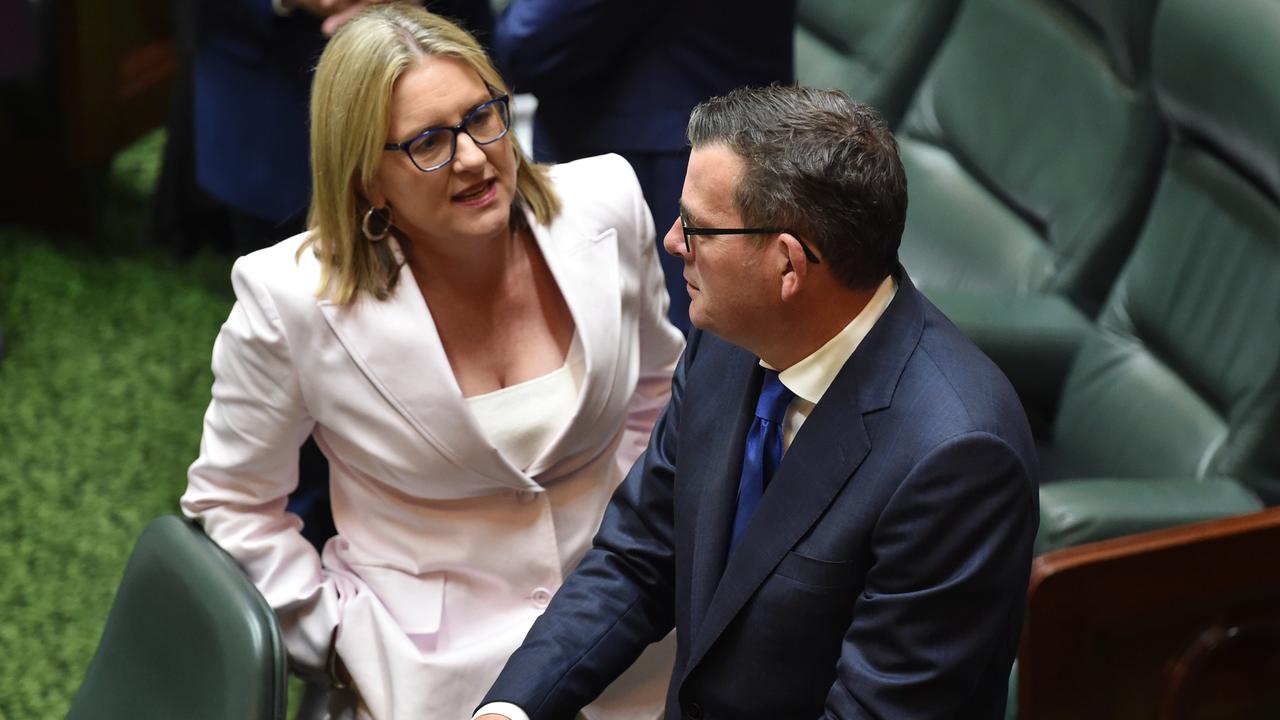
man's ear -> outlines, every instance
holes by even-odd
[[[786,301],[795,299],[806,285],[811,264],[804,253],[803,247],[794,235],[785,232],[779,234],[778,239],[779,248],[785,257],[786,263],[783,272],[781,288],[781,300]]]

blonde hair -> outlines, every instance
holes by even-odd
[[[509,91],[483,49],[467,32],[445,19],[414,6],[395,2],[375,5],[344,25],[330,40],[320,58],[313,83],[311,103],[311,143],[312,197],[308,217],[309,236],[299,251],[299,255],[310,247],[320,260],[322,271],[318,294],[338,304],[347,304],[364,292],[384,300],[395,287],[401,262],[387,242],[371,242],[361,232],[361,221],[370,206],[362,191],[370,185],[385,155],[384,146],[393,86],[402,73],[426,56],[454,57],[470,67],[500,95]],[[524,223],[520,207],[528,207],[540,224],[548,224],[561,208],[544,167],[533,164],[520,147],[514,133],[508,134],[516,156],[516,191],[511,224]]]

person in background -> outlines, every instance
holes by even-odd
[[[683,337],[667,322],[661,272],[649,237],[654,230],[633,171],[616,155],[545,168],[528,161],[511,133],[508,88],[476,41],[456,25],[411,5],[392,3],[368,8],[337,31],[318,62],[311,106],[312,195],[307,232],[238,259],[231,273],[237,301],[213,348],[214,383],[198,458],[191,467],[181,508],[241,564],[280,618],[293,667],[354,691],[331,696],[350,701],[361,718],[464,718],[587,548],[609,498],[643,445],[668,396]],[[329,460],[336,535],[317,554],[284,504],[297,479],[297,445],[310,433]],[[672,659],[670,646],[658,647],[585,712],[590,719],[627,720],[658,717]]]
[[[496,19],[493,46],[498,64],[517,91],[533,93],[538,101],[534,119],[534,159],[540,162],[561,162],[608,152],[620,153],[635,167],[657,227],[675,215],[689,152],[684,133],[690,111],[698,102],[738,87],[793,82],[794,0],[513,0]],[[683,332],[689,329],[688,298],[679,260],[663,256],[671,319]]]
[[[914,288],[896,257],[907,209],[906,179],[894,139],[876,111],[838,92],[777,86],[732,92],[695,108],[687,129],[692,151],[678,217],[664,238],[667,251],[681,260],[691,290],[693,331],[673,382],[672,398],[645,452],[611,502],[593,547],[508,663],[478,712],[493,718],[567,718],[629,665],[646,644],[676,628],[679,648],[667,699],[667,718],[1002,718],[1020,630],[1038,516],[1036,452],[1026,418],[1013,389],[997,368]]]

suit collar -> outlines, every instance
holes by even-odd
[[[614,379],[620,319],[616,245],[610,236],[616,231],[593,234],[569,223],[557,222],[548,228],[537,225],[531,215],[526,215],[539,246],[572,315],[584,352],[586,370],[575,416],[525,472],[513,466],[493,447],[470,413],[452,371],[430,311],[407,264],[401,266],[395,291],[383,301],[364,295],[343,307],[322,299],[317,301],[322,314],[354,363],[394,409],[428,442],[461,470],[472,472],[494,483],[524,490],[536,486],[532,478],[552,467],[557,459],[580,449],[572,445],[593,434],[581,430],[600,422]]]
[[[723,562],[728,529],[734,509],[745,427],[742,422],[726,423],[738,436],[724,436],[708,444],[715,447],[732,447],[738,457],[721,459],[719,475],[706,477],[695,540],[694,575],[691,593],[691,617],[697,618],[686,675],[698,662],[780,561],[816,523],[838,493],[849,483],[871,448],[863,416],[888,406],[908,360],[918,344],[923,328],[923,301],[900,267],[896,273],[900,287],[892,302],[830,386],[797,435],[765,493],[764,499],[727,563]],[[735,383],[729,386],[746,396],[738,416],[752,413],[759,374],[731,370]],[[753,357],[744,351],[737,362],[752,364]],[[710,574],[723,565],[723,574]],[[700,556],[718,552],[713,558]]]

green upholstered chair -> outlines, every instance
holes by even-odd
[[[960,0],[799,0],[796,17],[795,54],[797,81],[808,86],[841,89],[853,97],[878,109],[892,127],[897,125],[929,62],[938,48],[954,16]]]
[[[70,720],[156,719],[211,720],[283,720],[287,712],[286,653],[278,624],[270,607],[231,558],[204,535],[198,527],[173,515],[154,519],[143,531],[129,560],[101,640],[68,716]]]
[[[1127,255],[1153,192],[1166,137],[1147,84],[1147,61],[1153,0],[966,0],[917,92],[897,134],[909,182],[910,202],[900,257],[916,284],[1005,370],[1030,409],[1049,417],[1072,359]]]
[[[1045,461],[1048,476],[1041,489],[1040,551],[1199,519],[1241,513],[1280,503],[1280,85],[1279,0],[1162,0],[1155,24],[1152,58],[1154,88],[1173,135],[1152,206],[1134,249],[1091,335],[1069,371]]]

